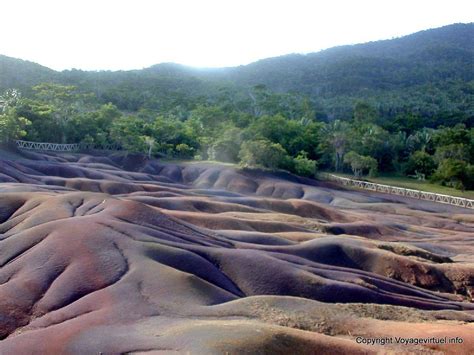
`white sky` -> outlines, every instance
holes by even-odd
[[[474,12],[474,1],[460,0],[296,0],[252,0],[17,0],[0,0],[0,54],[33,61],[57,70],[75,68],[87,70],[118,69],[137,69],[163,62],[175,62],[193,66],[208,67],[231,66],[245,64],[263,58],[290,53],[308,53],[337,45],[357,43],[402,36],[421,30],[459,22],[473,22]]]

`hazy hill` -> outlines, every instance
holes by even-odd
[[[54,81],[58,80],[61,74],[51,69],[32,62],[0,55],[0,90],[14,87],[19,89],[26,90],[33,85],[47,81]]]
[[[420,32],[400,38],[331,48],[320,52],[303,55],[293,54],[261,60],[245,66],[217,69],[198,69],[170,63],[159,64],[142,70],[89,72],[77,70],[57,72],[31,62],[0,56],[0,88],[17,87],[21,89],[45,81],[52,81],[76,85],[86,90],[95,92],[100,101],[112,102],[122,109],[133,111],[143,107],[159,110],[165,110],[178,106],[187,109],[204,100],[213,101],[223,87],[245,95],[249,87],[262,83],[275,92],[293,92],[310,96],[318,111],[329,117],[348,117],[356,100],[363,99],[373,104],[384,116],[392,117],[398,113],[410,110],[428,117],[462,115],[464,121],[472,120],[473,113],[474,45],[474,23],[466,24],[456,24]]]

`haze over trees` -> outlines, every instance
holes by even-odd
[[[427,179],[462,189],[474,189],[474,69],[474,24],[457,24],[396,39],[351,46],[338,47],[307,55],[291,55],[263,60],[246,66],[222,69],[195,69],[173,64],[162,64],[141,70],[122,72],[86,72],[78,70],[56,72],[33,63],[0,56],[0,136],[3,141],[15,138],[62,143],[120,144],[125,150],[141,152],[148,155],[217,160],[275,169],[284,169],[311,177],[316,169],[350,171],[359,177],[367,174],[394,173]]]

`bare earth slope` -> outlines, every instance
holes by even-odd
[[[0,161],[0,354],[57,353],[154,353],[167,352],[216,353],[375,353],[379,352],[474,353],[474,218],[472,211],[421,201],[396,199],[382,195],[342,190],[334,186],[280,174],[236,170],[230,167],[208,164],[171,164],[120,156],[50,155],[29,153],[27,159]],[[461,338],[462,344],[365,344],[360,339],[385,337]]]

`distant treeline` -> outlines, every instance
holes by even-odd
[[[317,169],[341,171],[350,170],[358,177],[366,174],[374,175],[380,172],[394,172],[422,179],[428,179],[461,189],[474,189],[474,129],[463,123],[441,125],[435,128],[426,127],[423,117],[412,113],[405,114],[392,121],[381,122],[378,111],[367,102],[360,101],[355,104],[350,119],[319,121],[310,100],[299,95],[273,93],[260,84],[247,92],[250,100],[244,103],[228,92],[211,105],[206,99],[184,113],[176,111],[176,106],[171,106],[166,113],[143,108],[133,113],[121,110],[113,103],[101,104],[95,93],[85,93],[75,87],[48,83],[32,88],[33,95],[24,98],[17,90],[7,90],[0,98],[0,136],[3,141],[21,138],[32,141],[71,143],[119,144],[128,151],[141,152],[150,156],[163,156],[187,159],[208,159],[274,169],[284,169],[306,176],[313,176]]]

